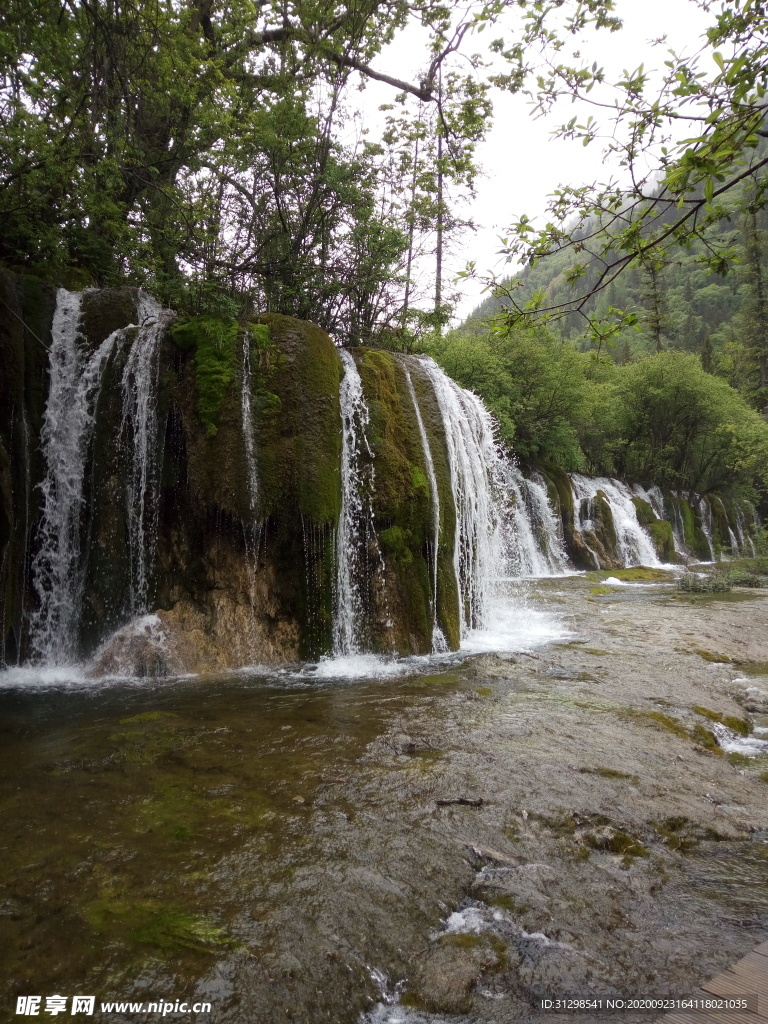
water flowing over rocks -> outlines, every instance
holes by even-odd
[[[156,614],[174,649],[174,671],[196,672],[369,654],[420,655],[456,649],[489,625],[510,580],[640,564],[653,566],[751,552],[758,521],[754,508],[712,495],[679,494],[607,478],[593,479],[547,466],[520,467],[496,445],[494,422],[478,397],[453,383],[431,359],[363,349],[340,350],[318,326],[271,313],[244,324],[202,316],[180,319],[138,289],[56,291],[6,273],[1,282],[12,317],[0,326],[4,404],[0,426],[0,570],[3,590],[2,657],[6,666],[31,660],[42,666],[72,664],[99,652],[97,663],[127,665],[128,651],[135,651],[137,675],[158,664],[143,617]]]
[[[26,991],[94,992],[98,999],[148,1001],[159,993],[213,1002],[215,1024],[274,1024],[284,1020],[355,1024],[544,1024],[553,1018],[536,1001],[559,995],[686,996],[764,938],[768,913],[768,754],[729,753],[717,743],[718,725],[757,738],[766,724],[765,648],[768,591],[684,598],[668,582],[592,595],[589,578],[571,576],[531,583],[529,602],[565,615],[570,637],[504,655],[450,656],[399,679],[359,679],[354,686],[266,671],[188,680],[113,683],[75,691],[0,689],[4,734],[0,807],[7,833],[23,838],[7,852],[0,905],[0,941],[7,952],[2,985],[7,1006]],[[568,1016],[575,1023],[652,1024],[654,1012]],[[149,620],[139,627],[171,645],[165,626]]]

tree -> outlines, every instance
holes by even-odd
[[[514,290],[508,293],[510,322],[533,316],[583,315],[599,341],[612,337],[626,324],[622,311],[609,307],[602,318],[584,312],[595,295],[605,291],[626,268],[653,259],[664,264],[673,248],[701,245],[700,262],[712,272],[723,276],[738,259],[738,250],[727,237],[713,237],[708,229],[726,219],[741,216],[755,203],[764,206],[768,192],[768,153],[766,149],[765,100],[768,83],[768,14],[761,0],[726,0],[716,14],[711,0],[691,0],[714,17],[701,51],[690,59],[670,52],[660,87],[643,65],[624,75],[609,91],[603,68],[562,60],[563,37],[549,26],[558,4],[543,1],[530,4],[527,35],[536,39],[543,54],[531,94],[539,113],[549,113],[556,99],[568,95],[593,111],[586,118],[572,118],[556,130],[555,135],[587,144],[605,138],[604,161],[623,168],[623,179],[583,187],[563,186],[550,199],[546,226],[538,229],[525,214],[514,223],[503,248],[509,258],[531,263],[561,253],[570,257],[566,275],[573,288],[568,299],[552,303],[540,295],[527,302],[516,302]],[[583,4],[581,25],[590,15],[598,25],[615,28],[610,0]],[[507,53],[515,69],[509,84],[515,89],[526,69],[523,55],[513,48]],[[609,120],[605,132],[600,117]]]
[[[744,315],[745,341],[747,348],[751,350],[756,364],[758,383],[755,399],[760,408],[768,410],[768,283],[765,279],[763,233],[759,228],[755,207],[747,211],[745,222],[745,254],[744,261],[749,287],[748,305]]]
[[[446,174],[472,175],[472,140],[480,136],[487,113],[483,89],[471,75],[449,74],[442,94],[435,86],[444,64],[457,49],[469,25],[452,26],[450,12],[430,0],[365,3],[344,9],[326,0],[290,0],[272,5],[240,0],[224,5],[217,0],[9,0],[0,14],[0,208],[4,228],[0,242],[1,262],[104,284],[145,283],[168,298],[190,290],[207,296],[216,290],[321,321],[330,330],[370,332],[380,314],[390,319],[394,298],[381,296],[389,280],[399,287],[403,242],[394,202],[381,200],[386,187],[380,147],[341,143],[346,110],[344,100],[352,76],[383,82],[399,94],[435,109],[451,149]],[[427,67],[417,83],[408,82],[372,65],[411,13],[430,30],[432,41]]]
[[[662,339],[668,328],[669,318],[664,287],[661,280],[663,264],[651,255],[642,265],[645,286],[643,296],[646,311],[643,317],[643,323],[651,338],[656,352],[663,351]]]

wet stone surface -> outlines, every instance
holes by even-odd
[[[559,615],[569,633],[557,644],[511,655],[483,655],[441,664],[410,678],[314,683],[294,677],[236,676],[93,689],[1,692],[3,865],[0,887],[0,955],[4,964],[0,1017],[12,1019],[17,994],[94,993],[98,1000],[209,999],[214,1022],[335,1021],[487,1022],[592,1020],[592,1015],[560,1017],[537,1010],[537,1000],[559,995],[685,996],[768,934],[768,754],[725,753],[714,730],[753,729],[768,710],[768,592],[752,591],[745,600],[680,599],[666,582],[590,594],[590,581],[574,577],[532,584],[528,602]],[[655,1013],[601,1019],[651,1021]]]

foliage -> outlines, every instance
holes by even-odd
[[[710,574],[698,575],[694,573],[687,573],[678,580],[678,589],[683,592],[694,593],[715,593],[730,592],[733,587],[762,588],[768,586],[768,576],[762,575],[739,568],[733,568],[721,571]]]
[[[545,329],[522,329],[505,336],[474,337],[458,333],[435,345],[432,354],[448,374],[460,384],[478,393],[497,418],[502,438],[521,458],[555,462],[568,469],[579,469],[584,461],[579,447],[578,426],[586,416],[588,360],[569,345],[562,342]]]
[[[95,284],[142,283],[166,299],[189,298],[188,313],[219,315],[204,290],[233,301],[315,320],[357,342],[393,325],[401,313],[406,251],[414,245],[403,225],[415,224],[417,236],[434,231],[437,208],[426,200],[438,177],[470,188],[474,176],[473,149],[490,115],[486,86],[474,76],[474,60],[462,74],[448,61],[468,27],[455,38],[450,11],[429,0],[368,3],[343,10],[325,0],[291,0],[278,6],[241,0],[223,6],[211,0],[162,3],[158,0],[72,0],[9,0],[0,13],[0,212],[4,228],[0,242],[0,263],[30,268],[64,282],[74,274]],[[399,94],[391,131],[377,144],[350,134],[345,98],[352,75],[384,82]],[[417,86],[370,65],[413,13],[430,34],[429,65]],[[425,138],[418,167],[405,160],[412,144],[396,126],[414,123]],[[438,168],[430,158],[438,135],[446,137],[446,153]]]
[[[194,349],[195,375],[198,400],[198,414],[209,438],[215,436],[218,430],[217,420],[227,389],[235,374],[236,342],[242,332],[236,320],[219,319],[209,316],[199,316],[176,324],[172,329],[172,335],[176,344],[183,349]],[[255,331],[262,325],[255,325]]]
[[[701,492],[723,489],[758,478],[764,486],[768,483],[768,425],[723,381],[705,373],[697,357],[677,352],[666,352],[614,371],[617,439],[612,446],[614,468],[620,475],[649,480],[675,489],[686,488]]]
[[[717,12],[710,0],[694,0],[714,17],[702,46],[692,57],[667,51],[661,83],[643,64],[611,84],[599,62],[588,67],[578,49],[568,56],[565,48],[569,25],[559,28],[551,22],[559,4],[532,2],[526,19],[542,57],[528,90],[538,114],[550,114],[557,100],[567,97],[577,104],[578,114],[556,128],[554,135],[589,145],[601,139],[605,166],[622,168],[622,177],[582,187],[563,185],[549,199],[546,224],[537,227],[526,214],[516,220],[502,246],[508,257],[530,265],[543,258],[565,257],[560,270],[569,294],[555,298],[536,292],[526,300],[508,290],[510,320],[573,313],[588,320],[598,343],[628,324],[621,311],[605,301],[603,311],[588,308],[596,295],[604,296],[624,270],[633,266],[652,278],[678,253],[697,247],[696,260],[706,271],[722,277],[740,257],[727,233],[712,234],[711,228],[727,219],[740,221],[763,208],[768,194],[768,153],[765,148],[765,96],[768,85],[768,15],[759,0],[725,0]],[[596,0],[584,8],[597,24],[615,28],[610,0]],[[526,68],[524,55],[501,46],[518,70],[510,85],[515,88]],[[659,340],[664,312],[658,303],[652,303],[651,329]]]
[[[598,361],[542,328],[519,328],[483,335],[456,332],[434,347],[433,354],[447,372],[462,385],[478,392],[499,420],[502,436],[524,460],[550,461],[568,469],[578,469],[648,481],[676,490],[749,492],[768,488],[768,426],[725,381],[706,373],[695,355],[679,352],[661,352],[624,366]]]

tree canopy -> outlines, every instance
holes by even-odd
[[[431,0],[412,5],[405,0],[345,7],[322,0],[262,4],[208,0],[9,0],[0,15],[0,214],[3,220],[0,261],[55,273],[78,271],[83,281],[148,283],[166,296],[193,283],[208,294],[244,295],[263,306],[315,319],[360,338],[394,315],[409,238],[403,222],[417,221],[425,190],[435,192],[435,169],[426,177],[422,162],[414,188],[404,188],[416,164],[402,133],[380,140],[343,141],[349,112],[344,99],[353,73],[387,83],[396,95],[416,101],[432,134],[452,134],[440,171],[458,182],[472,182],[472,145],[482,132],[487,111],[484,86],[442,67],[462,37],[452,35],[449,12]],[[412,15],[430,30],[432,45],[422,79],[410,84],[371,64]]]
[[[768,187],[768,128],[765,123],[768,76],[768,16],[760,0],[691,0],[691,5],[711,16],[710,25],[698,51],[690,56],[666,51],[661,80],[642,64],[611,83],[598,63],[584,66],[576,52],[570,61],[563,57],[563,37],[541,33],[541,60],[529,92],[538,113],[550,113],[557,100],[569,96],[585,113],[558,125],[554,135],[587,145],[602,144],[601,161],[615,173],[610,179],[585,186],[563,185],[550,197],[545,224],[538,225],[525,213],[517,218],[502,246],[508,257],[531,265],[544,258],[563,255],[562,272],[571,290],[552,303],[542,292],[519,302],[514,288],[506,291],[511,323],[521,317],[583,314],[599,343],[634,321],[610,305],[602,319],[589,315],[595,295],[607,291],[626,269],[640,266],[651,278],[681,250],[695,249],[698,262],[716,276],[727,274],[743,257],[732,236],[717,230],[723,224],[754,215],[765,206]],[[543,18],[556,4],[537,5]]]
[[[408,339],[416,325],[445,320],[442,279],[444,237],[466,226],[455,210],[455,197],[475,187],[475,147],[491,121],[493,90],[526,91],[544,114],[565,94],[595,108],[591,116],[559,126],[561,137],[592,144],[605,137],[608,157],[624,169],[622,178],[583,188],[565,184],[552,198],[547,223],[539,230],[525,214],[518,219],[504,247],[509,256],[531,262],[554,252],[574,255],[563,272],[568,282],[587,281],[589,293],[606,289],[622,269],[639,262],[651,275],[669,259],[670,246],[699,244],[707,268],[723,273],[735,257],[732,245],[709,238],[709,225],[763,207],[768,170],[763,123],[768,54],[766,14],[758,0],[689,0],[711,14],[711,27],[699,54],[688,59],[670,53],[661,87],[642,66],[611,84],[602,68],[567,53],[566,42],[591,29],[618,29],[613,0],[478,0],[468,6],[429,0],[404,0],[346,5],[326,0],[226,0],[8,0],[0,14],[0,215],[3,219],[0,261],[99,284],[146,283],[170,299],[180,293],[200,305],[236,299],[315,319],[351,340]],[[378,139],[351,123],[350,86],[373,80],[391,88],[388,123]],[[420,26],[426,41],[422,71],[408,80],[387,46],[413,24]],[[414,264],[430,250],[435,262],[433,310],[418,292]],[[578,287],[567,308],[584,311]],[[547,303],[529,302],[516,311],[523,315]]]

